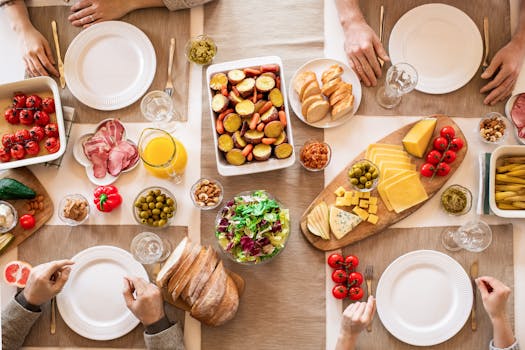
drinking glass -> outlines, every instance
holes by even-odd
[[[163,130],[154,128],[147,128],[143,130],[138,143],[139,155],[146,169],[153,175],[160,178],[172,178],[176,184],[181,182],[187,162],[187,153],[183,144],[169,133]]]
[[[376,97],[379,104],[383,107],[389,109],[394,107],[399,104],[403,95],[408,93],[414,89],[418,80],[418,75],[416,69],[411,65],[407,63],[399,63],[390,67],[387,72],[385,81],[385,85],[378,89]]]
[[[170,122],[175,114],[173,100],[165,91],[156,90],[148,93],[142,98],[140,107],[143,115],[146,119],[154,123],[154,125],[158,128],[170,131],[174,131],[174,124]]]
[[[456,251],[463,249],[473,252],[480,252],[486,249],[491,244],[492,238],[492,232],[490,226],[481,220],[473,220],[475,221],[470,221],[464,224],[456,230],[452,229],[446,229],[442,234],[442,243],[447,250]]]
[[[142,264],[152,264],[160,262],[166,259],[169,255],[171,251],[171,246],[168,241],[161,239],[157,234],[150,232],[142,232],[133,238],[130,250],[135,259]]]

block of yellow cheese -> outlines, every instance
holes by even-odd
[[[344,187],[343,186],[339,186],[334,192],[334,194],[338,197],[340,197],[344,195],[346,191]]]
[[[423,157],[425,151],[429,143],[435,128],[437,122],[437,118],[424,118],[415,124],[411,129],[405,136],[402,141],[403,144],[407,152],[414,156],[419,158]]]
[[[404,176],[395,181],[384,186],[383,190],[390,204],[397,214],[426,200],[428,196],[420,180],[418,173],[414,172]]]

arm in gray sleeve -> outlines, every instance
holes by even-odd
[[[2,311],[1,319],[2,335],[2,350],[15,350],[21,347],[32,326],[42,313],[28,310],[21,305],[13,297]]]
[[[144,338],[147,349],[152,350],[184,350],[185,348],[183,340],[183,334],[180,325],[177,323],[170,327],[156,334],[152,334],[144,333]]]
[[[202,5],[211,1],[213,0],[163,0],[163,1],[165,5],[170,11],[189,8],[197,6]]]

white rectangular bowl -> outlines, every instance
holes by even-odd
[[[293,139],[291,124],[291,116],[289,107],[282,60],[276,56],[261,57],[238,60],[210,65],[207,70],[207,85],[209,100],[209,105],[217,167],[219,174],[223,176],[231,176],[242,175],[270,171],[285,168],[294,164],[295,160],[295,150]],[[272,157],[265,161],[254,161],[238,166],[232,165],[228,163],[222,153],[218,148],[218,137],[215,128],[215,113],[212,109],[211,101],[213,96],[209,85],[211,77],[216,73],[223,72],[225,73],[230,70],[248,68],[268,64],[278,64],[280,68],[281,86],[281,92],[283,96],[284,103],[287,120],[286,134],[288,139],[288,143],[294,147],[294,150],[291,156],[285,159],[279,159]]]
[[[60,146],[59,150],[52,154],[43,155],[4,163],[0,163],[0,171],[40,163],[48,162],[56,159],[63,155],[66,149],[66,138],[64,124],[61,101],[57,84],[53,79],[44,76],[19,81],[0,85],[0,99],[8,98],[12,98],[15,92],[22,92],[28,95],[39,92],[46,91],[51,91],[54,99],[56,112],[56,121],[58,126]],[[4,134],[6,130],[0,130],[0,134]],[[7,122],[1,121],[0,125]],[[4,110],[2,110],[2,115],[2,119]]]
[[[498,208],[496,204],[495,197],[495,183],[496,167],[502,162],[498,160],[503,157],[512,156],[525,156],[525,146],[511,145],[513,146],[500,146],[493,151],[491,155],[490,162],[489,187],[489,200],[490,208],[494,214],[500,217],[513,218],[525,218],[525,210],[503,210]]]

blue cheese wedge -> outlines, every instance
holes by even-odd
[[[334,206],[330,207],[330,227],[334,235],[337,239],[341,239],[343,237],[347,234],[363,220],[360,217],[344,210],[342,210]]]

